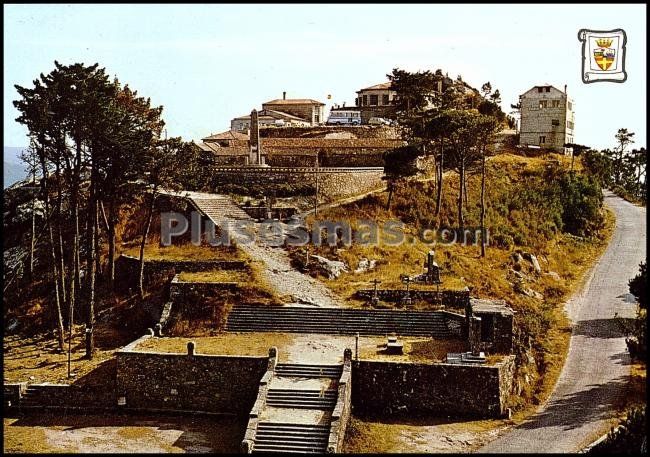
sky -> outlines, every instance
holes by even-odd
[[[4,146],[27,146],[26,128],[14,121],[18,114],[11,102],[19,97],[13,84],[33,87],[33,80],[53,70],[55,60],[63,64],[81,63],[99,65],[157,105],[164,106],[163,116],[170,136],[182,136],[184,140],[196,140],[229,129],[230,121],[287,92],[287,98],[312,98],[326,103],[326,114],[333,103],[353,105],[357,89],[387,81],[386,74],[396,67],[411,71],[442,69],[454,78],[459,75],[476,89],[487,81],[500,90],[506,114],[519,95],[535,85],[550,84],[562,90],[566,83],[575,107],[575,142],[602,149],[615,146],[614,133],[622,126],[635,133],[635,147],[646,146],[646,5],[503,5],[343,4],[331,5],[242,4],[142,5],[4,5]],[[596,30],[625,29],[627,36],[626,70],[629,78],[623,83],[599,82],[585,85],[581,78],[581,44],[576,35],[581,28]]]

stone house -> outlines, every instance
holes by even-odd
[[[361,110],[361,123],[366,125],[371,117],[384,117],[391,112],[392,108],[393,102],[397,95],[396,91],[392,89],[392,82],[386,82],[361,89],[357,92],[357,97],[354,104]]]
[[[264,109],[258,112],[258,121],[260,128],[275,127],[307,127],[312,125],[310,122],[300,117],[285,112],[268,109]],[[244,133],[250,129],[251,123],[251,117],[250,114],[238,117],[231,120],[231,131]]]
[[[521,108],[520,133],[520,145],[533,145],[541,148],[569,154],[569,149],[564,147],[564,143],[574,143],[574,103],[568,96],[565,85],[564,92],[549,84],[535,86],[519,96]]]
[[[392,87],[391,81],[360,89],[357,93],[355,104],[361,111],[361,116],[362,124],[367,124],[370,117],[386,117],[391,114],[393,105],[398,96],[396,91]],[[435,93],[441,93],[449,87],[456,84],[450,77],[440,74],[436,74],[437,80],[437,86],[434,90]],[[465,83],[462,83],[461,89],[465,95],[478,95],[478,92]]]
[[[283,98],[269,101],[262,104],[263,111],[268,110],[277,111],[291,115],[301,119],[307,122],[312,126],[323,124],[325,122],[324,113],[324,108],[325,104],[316,100],[310,99],[286,99],[286,92],[283,92]]]

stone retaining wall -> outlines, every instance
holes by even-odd
[[[396,413],[446,415],[476,417],[502,417],[507,415],[507,400],[512,384],[512,373],[514,369],[514,356],[509,356],[504,361],[492,366],[483,365],[431,364],[422,364],[372,361],[361,360],[353,362],[352,404],[357,412],[382,415]]]
[[[143,340],[152,336],[145,336],[116,353],[117,361],[117,398],[123,397],[125,409],[167,411],[186,411],[248,415],[257,396],[260,381],[267,369],[269,357],[229,356],[148,352],[133,350]]]
[[[175,275],[170,284],[170,301],[175,304],[180,303],[186,303],[189,299],[187,298],[217,296],[221,291],[228,290],[235,290],[239,287],[237,282],[185,282],[179,280],[179,274]]]
[[[352,407],[351,396],[352,398],[351,357],[352,353],[350,349],[346,349],[344,353],[344,362],[342,374],[338,382],[338,390],[337,401],[331,417],[330,430],[328,441],[327,453],[342,453],[346,431],[350,420]]]
[[[154,277],[159,275],[171,277],[176,274],[182,272],[197,272],[214,269],[231,270],[242,270],[248,267],[246,261],[240,260],[205,260],[201,261],[187,260],[175,260],[155,259],[149,260],[145,259],[144,273],[145,281],[149,281]],[[131,287],[137,286],[140,265],[138,257],[123,254],[116,260],[116,280]]]
[[[433,304],[440,304],[446,307],[464,310],[469,302],[470,296],[469,290],[442,290],[438,292],[434,290],[420,290],[411,288],[409,292],[412,299],[417,300],[421,300]],[[406,293],[405,289],[378,289],[377,294],[380,300],[390,302],[400,302]],[[356,292],[357,297],[370,301],[374,293],[374,289],[363,289]]]
[[[318,174],[314,168],[290,169],[272,169],[268,170],[260,169],[247,171],[246,169],[221,170],[217,168],[212,172],[214,189],[218,192],[226,192],[241,193],[257,188],[266,192],[275,191],[278,197],[287,197],[295,195],[302,195],[311,196],[315,194],[316,180],[318,178],[319,197],[322,203],[342,198],[354,196],[380,188],[385,187],[385,183],[382,179],[383,173],[383,168],[342,168],[328,169],[323,167],[318,169]],[[313,167],[313,163],[304,166]]]

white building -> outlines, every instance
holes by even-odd
[[[521,107],[520,134],[520,144],[525,146],[532,145],[558,152],[567,153],[571,151],[564,147],[564,143],[574,143],[574,105],[572,100],[567,96],[566,85],[564,92],[549,84],[535,86],[519,97]]]

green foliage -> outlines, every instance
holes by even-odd
[[[562,216],[563,230],[577,236],[592,236],[602,225],[603,219],[600,213],[603,199],[601,187],[593,178],[584,175],[564,174],[555,185],[555,189],[559,198],[562,208]]]
[[[393,90],[397,92],[397,98],[394,103],[397,113],[404,113],[408,116],[413,111],[423,110],[435,97],[434,92],[441,77],[429,71],[417,72],[413,73],[396,68],[387,77],[391,81]]]
[[[639,274],[629,281],[629,288],[630,292],[635,296],[639,305],[642,309],[647,309],[647,303],[648,298],[647,293],[647,262],[642,262],[639,266]]]
[[[647,453],[647,434],[646,411],[646,406],[631,408],[628,412],[626,419],[616,428],[612,428],[608,434],[607,438],[589,451],[588,454],[622,454],[637,455]]]
[[[389,179],[397,179],[415,175],[418,171],[416,164],[418,158],[421,154],[421,149],[414,145],[409,145],[388,150],[384,154],[384,171]]]
[[[646,360],[647,352],[647,306],[648,302],[647,291],[647,262],[642,262],[639,266],[639,274],[629,281],[629,290],[635,297],[639,306],[637,312],[637,317],[634,323],[634,326],[631,332],[632,338],[625,339],[631,356],[642,360]]]

